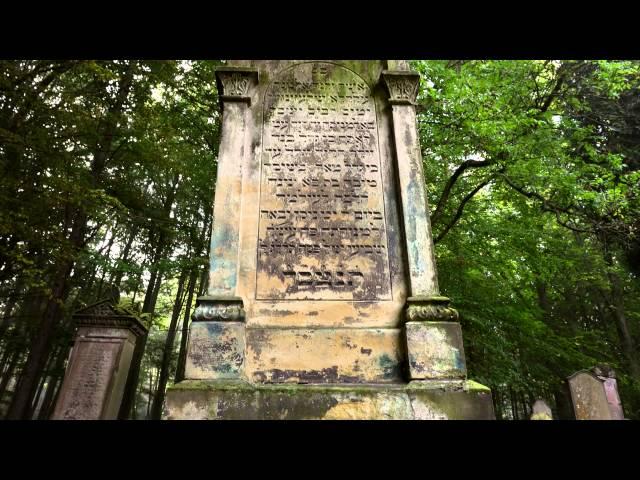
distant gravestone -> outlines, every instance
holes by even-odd
[[[552,412],[551,408],[547,405],[545,401],[539,399],[534,403],[532,407],[532,411],[531,420],[553,420]]]
[[[131,312],[113,306],[109,300],[104,300],[78,311],[73,318],[78,329],[65,376],[52,418],[66,420],[83,420],[116,419],[122,398],[137,337],[145,333],[146,329]]]
[[[568,378],[568,382],[576,420],[624,420],[624,415],[617,389],[617,384],[614,371],[607,367],[595,367],[590,370],[579,371]]]

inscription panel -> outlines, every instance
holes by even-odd
[[[121,341],[80,341],[76,344],[78,349],[68,378],[70,384],[64,398],[61,419],[99,419],[104,409],[110,381],[123,345]]]
[[[368,86],[360,77],[346,68],[328,63],[310,62],[296,65],[277,77],[265,92],[263,121],[256,295],[257,299],[284,300],[391,300],[391,290],[380,156],[378,148],[378,129],[374,99]]]

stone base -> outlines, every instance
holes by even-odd
[[[472,381],[412,382],[408,384],[396,384],[390,385],[368,384],[353,385],[253,384],[244,381],[232,380],[199,381],[187,380],[173,386],[167,391],[165,419],[206,420],[299,420],[303,419],[350,420],[380,420],[385,419],[408,420],[464,419],[491,420],[495,419],[490,389]]]

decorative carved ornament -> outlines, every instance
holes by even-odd
[[[241,68],[237,67],[221,67],[216,70],[216,76],[217,80],[219,97],[222,103],[229,101],[243,102],[251,104],[251,89],[252,85],[257,84],[258,78],[258,71],[254,69]]]
[[[237,298],[202,297],[198,299],[196,308],[192,316],[192,320],[197,321],[243,321],[245,317],[245,313],[242,300]]]
[[[449,306],[450,301],[447,297],[434,296],[432,297],[411,297],[407,299],[406,317],[408,321],[458,321],[459,317],[458,311]]]
[[[381,75],[389,93],[389,101],[392,105],[396,104],[403,105],[415,105],[420,79],[418,72],[397,70],[397,71],[384,70]]]
[[[130,330],[137,337],[144,335],[147,331],[147,328],[138,321],[135,317],[121,316],[114,316],[110,317],[106,316],[98,316],[94,317],[88,316],[80,316],[78,317],[74,317],[75,325],[79,327],[117,328]]]
[[[128,329],[137,336],[143,335],[147,332],[147,328],[138,320],[133,312],[119,305],[112,304],[110,300],[105,299],[76,311],[72,316],[75,326],[80,327],[117,328]]]

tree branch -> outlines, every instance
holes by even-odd
[[[528,198],[537,200],[542,202],[541,209],[546,212],[550,212],[555,214],[558,224],[573,231],[581,233],[593,233],[593,231],[588,229],[581,229],[577,227],[571,226],[567,222],[563,222],[560,218],[560,213],[570,214],[572,209],[571,206],[567,207],[562,207],[553,203],[535,191],[527,191],[522,187],[517,185],[503,173],[501,176],[509,186],[522,195]]]
[[[483,160],[479,161],[473,160],[466,160],[459,166],[447,182],[439,199],[435,210],[431,217],[432,225],[437,224],[447,201],[451,193],[451,191],[456,182],[463,173],[469,168],[476,168],[488,166],[494,163],[490,160]]]
[[[467,203],[484,187],[493,181],[495,177],[494,174],[483,181],[464,197],[457,210],[453,218],[434,240],[434,244],[437,244],[449,231],[458,221],[461,217],[464,209]]]

